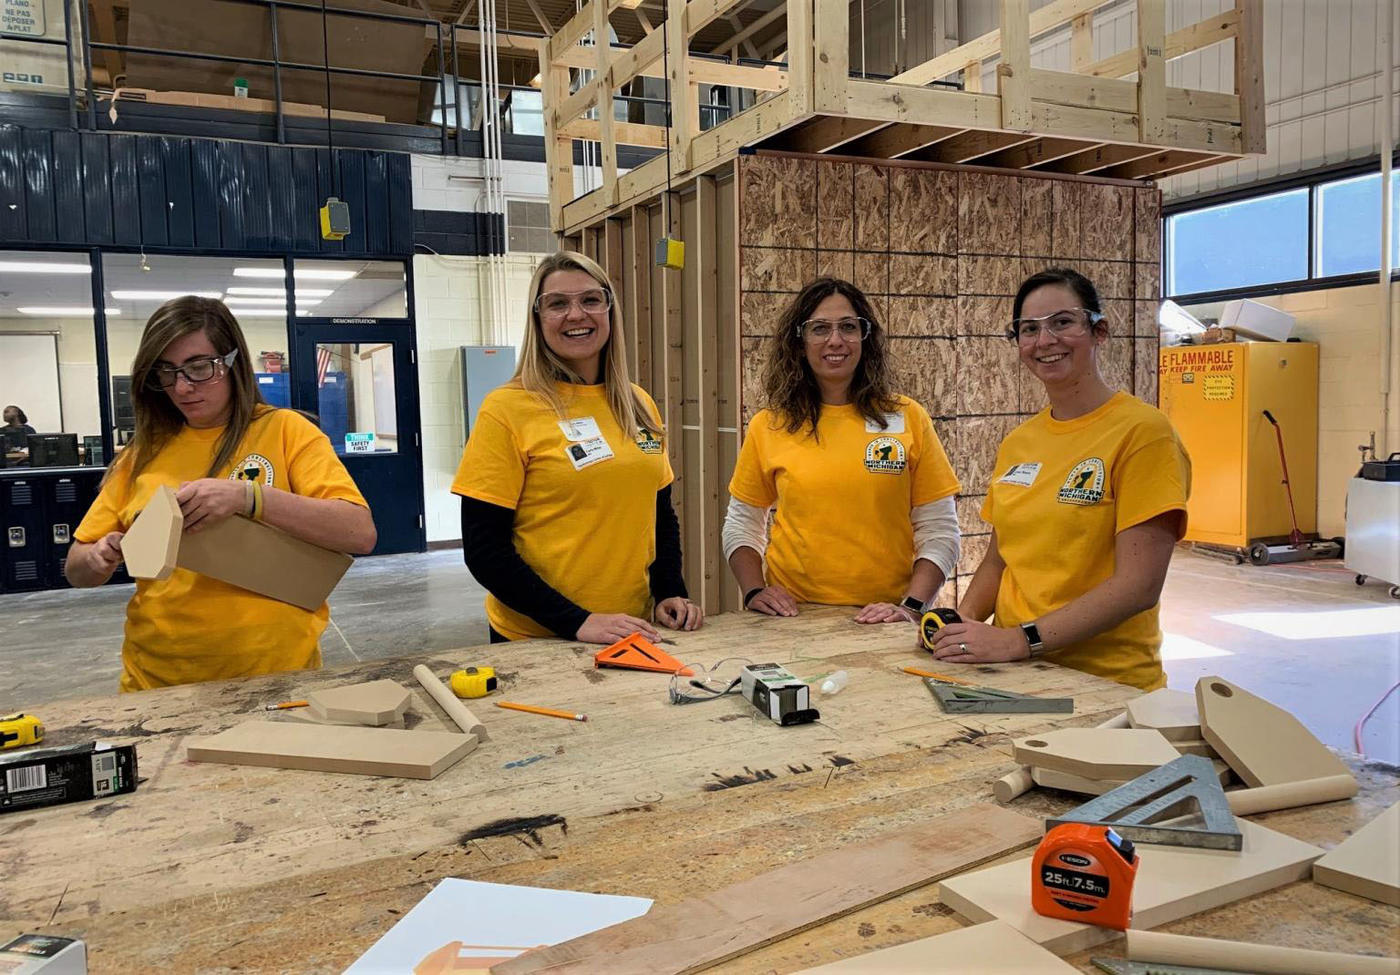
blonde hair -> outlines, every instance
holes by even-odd
[[[135,420],[134,437],[109,470],[109,476],[120,465],[128,468],[133,481],[185,426],[185,418],[165,390],[151,389],[148,383],[158,360],[171,343],[193,332],[203,332],[221,358],[236,349],[238,353],[222,380],[230,386],[230,417],[217,445],[206,476],[213,477],[233,460],[233,455],[254,420],[275,409],[264,402],[254,378],[250,355],[242,331],[233,315],[221,301],[187,295],[166,302],[155,311],[145,327],[131,367],[131,397]]]
[[[629,438],[635,439],[643,426],[660,434],[664,428],[659,416],[653,416],[647,404],[632,386],[626,356],[622,325],[622,311],[615,291],[602,267],[582,253],[561,251],[545,258],[535,270],[530,284],[526,326],[520,361],[513,380],[520,387],[544,399],[563,418],[566,409],[555,384],[559,382],[583,384],[583,378],[551,350],[545,340],[535,305],[546,278],[557,271],[581,271],[596,280],[613,298],[609,314],[610,335],[602,352],[602,378],[606,397],[611,413]]]

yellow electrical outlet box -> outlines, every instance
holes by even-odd
[[[685,246],[683,241],[678,240],[663,236],[656,244],[655,257],[655,262],[657,266],[670,269],[682,269],[684,265]]]
[[[334,197],[330,197],[319,211],[321,232],[323,238],[329,240],[342,240],[350,234],[351,230],[348,204]]]

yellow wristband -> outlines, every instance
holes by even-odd
[[[252,481],[246,480],[244,482],[245,487],[244,491],[245,495],[245,517],[252,517],[255,506],[255,493]]]
[[[263,495],[261,482],[253,481],[254,497],[253,515],[252,516],[254,521],[262,521],[263,517],[264,496]]]

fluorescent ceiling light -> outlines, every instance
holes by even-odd
[[[36,316],[63,317],[91,317],[95,310],[90,306],[26,306],[15,309],[21,314]],[[121,309],[109,307],[104,309],[106,316],[116,316],[121,314]]]
[[[236,286],[225,289],[230,300],[241,300],[241,296],[271,296],[280,298],[285,297],[285,290],[280,287],[276,288],[266,287],[242,287]],[[297,297],[328,297],[334,292],[329,289],[310,289],[297,287],[296,291]]]
[[[231,309],[237,305],[274,305],[285,306],[286,300],[284,294],[276,297],[260,297],[236,295],[229,295],[225,302]]]
[[[278,299],[254,299],[244,298],[237,301],[230,300],[226,305],[231,311],[266,310],[276,309],[285,310],[286,303]],[[312,307],[320,304],[322,299],[311,299],[296,301],[298,307]]]
[[[357,271],[346,269],[323,269],[299,268],[294,271],[294,278],[301,280],[345,281],[356,276]],[[235,267],[232,272],[235,277],[254,278],[283,278],[285,273],[281,268]]]
[[[83,263],[54,263],[19,261],[0,261],[0,272],[9,273],[54,274],[91,274],[91,268],[89,264]]]
[[[248,317],[269,317],[286,318],[286,308],[246,307],[244,308],[231,308],[230,311],[237,317],[247,318]]]
[[[118,300],[129,301],[165,301],[190,296],[217,300],[222,299],[223,295],[220,291],[204,292],[176,291],[142,290],[114,290],[109,292],[110,296]]]

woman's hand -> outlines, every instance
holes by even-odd
[[[671,629],[691,631],[699,628],[703,624],[704,614],[700,607],[685,597],[675,596],[663,600],[656,605],[654,615],[657,622]]]
[[[247,490],[243,481],[214,478],[205,478],[184,483],[175,495],[184,519],[184,531],[191,532],[212,526],[236,514],[244,514],[248,511]]]
[[[104,576],[110,576],[124,562],[120,543],[125,534],[119,530],[108,533],[94,543],[89,550],[88,556],[90,564],[93,570]]]
[[[867,604],[854,618],[854,622],[866,624],[906,622],[917,622],[912,612],[903,606],[885,602]]]
[[[934,658],[941,661],[959,663],[987,663],[1016,661],[1030,658],[1029,645],[1023,632],[1018,628],[1002,628],[978,622],[965,622],[947,625],[939,631],[933,652]]]
[[[746,609],[772,616],[794,617],[798,615],[797,602],[782,586],[767,586],[749,600]]]
[[[660,640],[660,634],[651,624],[642,619],[625,614],[595,614],[588,616],[576,634],[576,639],[585,642],[609,645],[638,632],[649,640]]]

